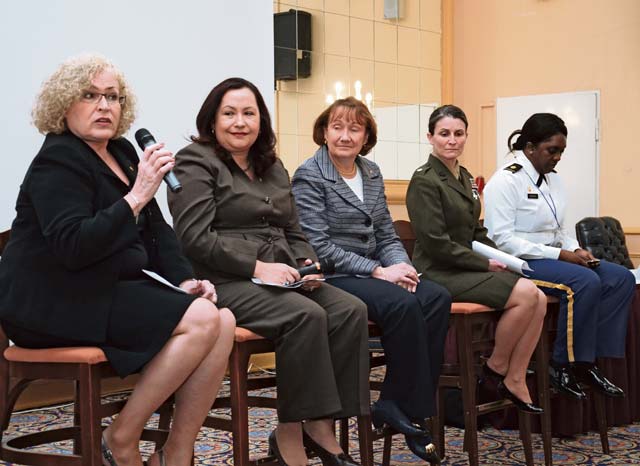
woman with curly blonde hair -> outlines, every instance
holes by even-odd
[[[33,110],[33,122],[46,139],[29,168],[19,191],[11,237],[0,262],[0,324],[9,338],[22,347],[37,348],[90,345],[100,347],[117,373],[123,377],[140,370],[141,376],[125,407],[103,434],[102,449],[103,463],[108,466],[139,466],[143,464],[138,445],[146,421],[160,404],[175,392],[176,407],[172,430],[163,448],[150,457],[149,466],[189,466],[196,436],[220,386],[233,340],[235,321],[229,310],[216,308],[216,290],[208,280],[196,280],[188,260],[182,256],[173,230],[165,223],[154,197],[164,175],[174,166],[173,155],[160,144],[150,145],[138,160],[134,147],[121,136],[131,127],[135,112],[135,99],[121,72],[112,63],[97,54],[70,58],[44,83]],[[142,269],[154,270],[183,291],[172,289],[146,276]]]

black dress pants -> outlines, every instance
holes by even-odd
[[[445,339],[447,333],[451,302],[451,297],[447,290],[438,284],[425,280],[420,282],[415,293],[410,293],[397,285],[383,280],[373,278],[340,277],[327,280],[333,285],[355,295],[367,304],[369,319],[375,322],[382,330],[381,342],[386,355],[386,374],[380,398],[394,400],[406,415],[412,418],[422,419],[433,416],[436,412],[435,399],[443,356]]]

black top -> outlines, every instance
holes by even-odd
[[[166,223],[154,199],[146,205],[138,222],[123,197],[130,189],[108,167],[88,145],[68,131],[59,135],[49,134],[29,168],[20,189],[16,205],[17,216],[12,225],[11,238],[0,260],[0,319],[27,328],[56,336],[87,341],[103,341],[106,333],[115,282],[136,273],[143,266],[159,273],[175,284],[194,276],[191,266],[181,253],[173,230]],[[120,138],[109,142],[108,148],[133,183],[136,174],[138,160],[134,148],[127,140]]]

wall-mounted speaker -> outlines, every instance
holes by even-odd
[[[286,12],[274,13],[274,64],[276,80],[292,80],[309,77],[311,73],[311,52],[312,48],[311,37],[311,13],[291,9]]]

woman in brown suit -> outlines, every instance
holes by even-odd
[[[300,274],[295,268],[318,259],[299,226],[287,173],[274,151],[275,139],[266,105],[258,90],[252,83],[240,78],[230,78],[217,85],[205,100],[196,120],[199,135],[192,137],[193,143],[177,153],[175,172],[183,184],[184,192],[168,196],[176,232],[196,271],[216,284],[219,303],[232,309],[238,324],[274,341],[276,350],[279,425],[269,438],[270,448],[282,464],[305,465],[307,461],[302,442],[318,453],[325,465],[349,465],[356,464],[340,449],[333,432],[333,419],[369,413],[367,308],[362,302],[348,293],[321,282],[307,280],[318,276],[309,275],[300,289],[256,285],[251,278],[282,286],[300,280]]]
[[[505,397],[511,399],[520,410],[540,414],[543,410],[533,404],[525,380],[527,367],[540,335],[546,308],[546,298],[532,282],[506,270],[506,265],[492,259],[487,259],[470,249],[472,241],[477,241],[495,248],[495,244],[487,237],[487,230],[478,223],[481,207],[479,195],[471,174],[459,164],[458,158],[462,155],[467,136],[468,119],[461,109],[450,104],[435,109],[428,122],[428,138],[434,149],[426,164],[415,170],[407,192],[407,208],[417,238],[413,258],[416,268],[428,278],[444,286],[450,291],[454,302],[472,302],[506,310],[497,325],[494,352],[483,367],[484,374],[497,380],[499,392]]]

